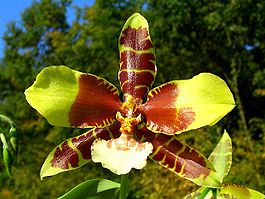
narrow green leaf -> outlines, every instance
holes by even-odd
[[[221,139],[211,154],[208,159],[212,162],[215,168],[217,175],[217,176],[221,183],[222,183],[223,179],[228,173],[230,169],[232,162],[232,143],[230,138],[227,132],[225,130],[224,133]]]
[[[84,182],[78,185],[62,196],[57,199],[113,199],[115,196],[116,189],[119,189],[120,185],[119,183],[105,179],[93,179]]]

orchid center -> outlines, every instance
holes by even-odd
[[[128,117],[123,117],[121,113],[117,111],[116,118],[120,123],[121,124],[120,131],[122,134],[129,135],[127,136],[133,135],[133,130],[136,125],[141,121],[141,114],[140,114],[136,117],[126,116]]]
[[[121,125],[119,130],[121,133],[120,138],[107,140],[98,139],[94,141],[91,148],[92,160],[95,162],[100,162],[103,167],[107,168],[118,175],[123,174],[129,173],[132,168],[138,169],[142,169],[146,164],[147,157],[152,153],[153,147],[151,143],[147,142],[138,142],[135,140],[133,135],[135,126],[141,122],[141,114],[136,114],[136,105],[134,101],[133,97],[127,97],[126,101],[123,104],[121,109],[122,113],[118,111],[116,114],[116,119]]]

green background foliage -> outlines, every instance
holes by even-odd
[[[37,74],[43,67],[51,65],[66,65],[73,69],[96,74],[118,85],[117,74],[119,67],[119,60],[117,42],[122,26],[128,17],[135,12],[139,12],[149,20],[151,36],[156,49],[158,73],[155,85],[171,80],[189,78],[201,72],[210,72],[220,76],[227,82],[234,95],[237,106],[234,110],[214,127],[207,127],[177,136],[191,146],[199,150],[208,156],[226,128],[233,141],[233,162],[231,170],[225,181],[243,185],[261,192],[265,190],[265,168],[264,164],[265,154],[265,111],[264,107],[265,85],[265,40],[265,2],[244,0],[233,1],[165,0],[97,0],[92,7],[75,7],[76,18],[71,25],[66,22],[66,10],[71,6],[71,0],[42,0],[34,3],[22,13],[20,22],[10,22],[7,26],[7,30],[4,36],[5,46],[4,58],[0,62],[0,113],[8,115],[16,122],[19,136],[19,148],[17,166],[14,170],[14,176],[10,181],[5,173],[3,164],[0,162],[0,198],[23,198],[28,199],[55,198],[63,194],[76,185],[86,180],[99,177],[119,180],[119,178],[97,164],[91,163],[77,170],[65,173],[40,181],[39,170],[47,155],[54,147],[65,139],[81,133],[85,130],[52,127],[34,110],[27,103],[23,94],[24,90],[32,84]],[[132,171],[130,178],[130,187],[129,198],[133,199],[140,198],[152,199],[163,198],[181,198],[198,187],[149,161],[147,167],[140,171]]]

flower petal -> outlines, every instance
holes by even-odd
[[[100,162],[104,168],[106,168],[118,175],[126,174],[129,173],[132,168],[138,169],[142,169],[146,164],[148,155],[152,152],[153,147],[151,143],[145,142],[146,143],[137,142],[132,138],[129,140],[126,139],[123,134],[118,139],[112,139],[107,141],[99,139],[95,140],[91,148],[92,159],[94,163]]]
[[[91,146],[95,139],[99,138],[109,140],[107,139],[116,138],[120,136],[119,127],[120,129],[120,124],[117,122],[112,125],[108,127],[101,129],[96,128],[89,131],[83,134],[66,140],[60,144],[50,152],[43,165],[40,173],[41,179],[47,176],[51,176],[62,172],[71,170],[76,169],[88,163],[91,159]]]
[[[114,122],[116,112],[119,108],[121,104],[118,93],[118,89],[105,80],[94,75],[82,73],[68,68],[64,66],[53,66],[44,68],[37,77],[33,85],[25,91],[26,98],[30,105],[34,108],[47,119],[49,123],[58,126],[87,127],[103,127],[109,125]]]
[[[147,94],[150,88],[154,81],[156,75],[155,54],[154,48],[150,36],[148,23],[144,17],[137,13],[135,13],[127,20],[122,30],[119,40],[120,62],[120,70],[118,75],[122,90],[126,99],[126,94],[130,94],[140,102],[141,102],[142,98]]]
[[[147,122],[147,128],[153,132],[169,134],[178,134],[182,132],[202,127],[208,125],[213,125],[234,108],[235,104],[232,94],[225,82],[219,77],[209,73],[202,73],[188,80],[172,81],[155,88],[149,92],[147,102],[139,107]]]
[[[217,178],[216,173],[213,166],[210,161],[206,158],[199,152],[192,148],[182,143],[173,136],[170,136],[162,134],[156,134],[150,131],[143,126],[135,130],[136,137],[141,140],[145,140],[149,142],[153,145],[153,153],[149,157],[164,167],[181,177],[189,180],[200,186],[220,187],[220,183]]]

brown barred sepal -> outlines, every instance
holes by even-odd
[[[154,81],[156,75],[155,52],[150,36],[148,23],[144,17],[137,13],[131,16],[126,22],[122,30],[119,40],[120,62],[120,70],[118,75],[122,90],[125,95],[125,99],[128,94],[133,96],[139,103],[141,100],[148,92],[150,88]]]
[[[91,146],[95,139],[100,138],[106,140],[119,137],[120,135],[119,129],[120,127],[119,123],[114,123],[112,126],[106,127],[102,129],[98,128],[95,128],[81,135],[68,139],[61,143],[55,148],[50,152],[43,165],[40,174],[41,178],[54,175],[62,172],[71,170],[76,169],[88,163],[91,159]]]
[[[158,134],[154,133],[144,126],[136,130],[136,136],[138,140],[151,142],[153,146],[153,153],[149,157],[158,163],[162,166],[166,168],[180,176],[193,182],[198,185],[202,186],[219,187],[221,186],[216,175],[214,168],[210,161],[206,158],[199,152],[192,148],[182,143],[173,136],[170,136],[162,134]]]

